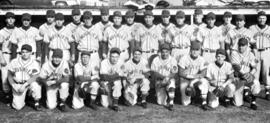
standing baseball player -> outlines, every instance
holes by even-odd
[[[197,40],[197,35],[198,37],[199,32],[201,29],[202,28],[206,27],[206,25],[203,21],[203,16],[204,18],[203,11],[200,9],[195,9],[194,12],[194,22],[195,23],[191,24],[193,36],[192,41]]]
[[[120,11],[115,11],[113,15],[113,25],[106,28],[104,32],[104,34],[103,41],[107,44],[103,46],[105,47],[104,48],[109,50],[104,50],[103,51],[103,57],[106,58],[108,53],[108,52],[105,51],[110,51],[110,50],[112,47],[116,47],[120,49],[121,53],[120,56],[120,60],[126,61],[128,60],[130,55],[129,56],[129,51],[131,40],[131,34],[128,29],[127,26],[121,24],[122,22],[122,15]]]
[[[119,97],[123,94],[121,93],[122,87],[122,76],[124,76],[124,65],[123,61],[119,59],[121,52],[119,48],[112,48],[110,51],[109,58],[105,59],[101,62],[100,71],[100,80],[101,78],[100,87],[102,91],[101,94],[101,103],[104,107],[108,107],[109,106],[115,111],[120,111],[118,104]]]
[[[41,86],[36,80],[40,72],[40,66],[38,62],[32,57],[31,56],[33,51],[31,45],[25,44],[21,46],[21,55],[11,61],[8,66],[8,79],[10,84],[12,88],[12,92],[13,98],[12,103],[12,107],[17,110],[21,110],[25,105],[25,99],[27,91],[28,91],[29,95],[30,93],[34,99],[35,103],[34,104],[34,109],[36,110],[40,110],[39,100],[41,99]]]
[[[55,25],[55,11],[53,10],[47,10],[46,15],[46,19],[47,19],[46,23],[42,24],[39,28],[39,31],[42,38],[43,36],[43,41],[44,39],[45,32],[47,35],[50,31]],[[45,54],[46,56],[45,52],[42,52],[41,57],[42,55],[41,59],[41,63],[44,63],[45,61]],[[42,51],[44,51],[43,43],[42,41]]]
[[[22,16],[22,27],[14,29],[14,30],[11,35],[9,40],[11,41],[12,45],[12,51],[15,51],[13,52],[12,53],[12,59],[16,57],[17,53],[22,50],[21,49],[22,45],[27,44],[31,45],[31,46],[33,49],[34,58],[38,58],[37,59],[39,62],[41,59],[41,42],[42,38],[39,33],[39,30],[36,28],[30,25],[31,23],[31,15],[28,13],[24,13]]]
[[[80,26],[84,24],[81,22],[81,13],[79,9],[73,9],[71,15],[72,13],[72,22],[67,25],[66,26],[67,30],[68,28],[72,33]]]
[[[148,79],[148,75],[150,75],[149,71],[150,71],[147,60],[141,58],[142,53],[142,49],[140,47],[136,47],[135,49],[134,47],[133,58],[126,62],[125,65],[125,71],[127,74],[127,81],[125,81],[124,86],[124,96],[126,100],[128,105],[135,105],[137,102],[138,97],[137,94],[138,89],[140,90],[142,99],[141,104],[143,108],[147,108],[147,106],[146,97],[148,96],[148,92],[150,89],[150,83]]]
[[[90,57],[90,61],[95,61],[95,63],[99,64],[100,60],[98,52],[99,52],[99,47],[101,44],[101,43],[103,36],[101,30],[98,29],[98,26],[93,26],[92,24],[93,16],[92,18],[92,14],[90,11],[86,11],[83,13],[83,17],[84,25],[80,26],[74,31],[73,36],[75,41],[78,45],[77,44],[77,49],[79,53],[79,61],[81,60],[80,56],[81,52],[87,51],[87,52],[91,53]]]
[[[151,70],[153,71],[153,75],[155,79],[155,85],[157,101],[158,104],[161,105],[167,106],[167,97],[169,101],[168,108],[171,112],[173,109],[175,93],[175,76],[178,71],[177,61],[171,56],[170,57],[171,48],[169,44],[167,43],[163,43],[160,48],[161,52],[161,56],[155,57],[151,65]]]
[[[256,101],[256,95],[258,95],[261,89],[259,80],[256,78],[255,77],[257,61],[254,55],[248,48],[248,43],[249,43],[248,39],[244,38],[240,38],[238,42],[238,47],[239,45],[238,51],[233,51],[231,55],[231,61],[233,66],[235,66],[234,69],[236,73],[237,71],[237,76],[239,79],[241,83],[242,81],[244,86],[243,86],[236,90],[235,96],[235,104],[236,106],[240,106],[243,105],[243,98],[250,103],[251,103],[250,108],[254,110],[258,109],[257,108]]]
[[[203,55],[202,55],[207,62],[210,63],[215,61],[215,54],[216,50],[220,48],[224,49],[224,38],[222,35],[222,31],[218,27],[214,25],[216,20],[216,16],[213,12],[209,12],[206,16],[206,18],[207,26],[201,29],[199,32],[198,40],[202,42]]]
[[[165,42],[171,43],[172,39],[172,35],[173,34],[169,33],[169,30],[175,27],[175,25],[171,23],[170,22],[170,17],[171,19],[170,12],[171,11],[166,10],[162,10],[161,17],[162,21],[161,23],[157,25],[158,30],[161,30],[162,31],[161,36],[162,36],[162,40]]]
[[[11,91],[10,86],[7,79],[8,75],[8,71],[7,64],[10,63],[11,57],[11,50],[9,38],[11,34],[14,30],[16,28],[14,24],[15,22],[15,14],[11,12],[7,12],[5,16],[6,17],[5,22],[6,20],[6,27],[0,30],[0,63],[1,73],[2,87],[4,94],[4,98],[7,103],[10,103],[11,99],[10,101]]]
[[[190,49],[190,45],[192,34],[191,29],[192,29],[190,25],[186,24],[185,23],[185,13],[182,11],[178,11],[175,16],[176,23],[175,27],[174,27],[168,31],[172,34],[173,39],[171,43],[172,47],[172,56],[178,61],[179,61],[181,57],[187,54],[189,54]]]
[[[64,21],[64,15],[61,13],[57,13],[55,16],[55,26],[52,28],[48,34],[45,34],[44,39],[44,47],[46,56],[45,57],[46,59],[50,59],[55,49],[61,49],[63,53],[63,60],[68,61],[75,61],[75,42],[74,42],[72,37],[72,33],[69,28],[68,28],[63,25]]]
[[[109,15],[110,17],[109,13],[109,9],[104,7],[100,9],[101,21],[95,24],[99,30],[99,31],[104,32],[104,30],[108,27],[112,25],[112,22],[109,21]]]
[[[83,107],[84,105],[84,99],[86,99],[86,95],[89,94],[91,95],[90,100],[91,98],[89,106],[93,109],[96,110],[98,109],[95,101],[98,93],[99,87],[98,78],[99,80],[99,67],[95,62],[91,61],[90,62],[90,57],[91,53],[86,51],[82,51],[80,55],[81,55],[81,61],[75,64],[74,69],[74,74],[76,83],[75,90],[73,95],[72,106],[75,109],[79,109]]]
[[[158,27],[157,26],[153,24],[154,17],[152,11],[148,10],[144,12],[144,17],[145,25],[141,28],[139,28],[138,32],[136,37],[137,37],[136,41],[136,46],[137,46],[141,47],[143,52],[142,57],[145,59],[149,60],[149,58],[157,53],[159,49],[160,44],[164,43],[163,42],[161,34],[162,31],[158,29]]]
[[[226,53],[225,49],[218,49],[216,52],[216,61],[212,63],[211,62],[207,68],[206,78],[208,79],[209,83],[208,103],[208,105],[212,108],[217,108],[219,105],[219,99],[224,98],[224,105],[225,107],[229,107],[232,103],[235,90],[235,86],[233,84],[234,77],[233,70],[231,63],[225,61],[226,57]]]
[[[186,106],[190,104],[191,102],[191,97],[195,97],[198,92],[202,101],[202,109],[206,110],[210,109],[209,108],[206,101],[207,100],[207,96],[209,85],[208,81],[205,79],[206,71],[206,62],[203,57],[200,56],[201,50],[201,46],[200,42],[196,41],[192,41],[191,44],[190,54],[183,56],[178,63],[179,67],[180,83],[181,100],[183,105]]]
[[[229,31],[235,28],[235,24],[234,26],[231,22],[232,18],[232,13],[228,11],[226,11],[223,16],[223,19],[224,23],[218,27],[221,28],[222,34],[223,37],[226,38],[228,34]]]
[[[270,29],[268,25],[266,25],[267,17],[266,13],[264,11],[260,11],[257,15],[257,19],[258,23],[256,25],[252,25],[249,29],[250,29],[252,33],[254,33],[253,39],[255,40],[258,51],[258,63],[256,77],[259,78],[260,73],[261,75],[262,83],[266,85],[265,87],[266,89],[266,99],[269,100],[270,100],[270,81],[269,77],[270,57],[270,35]]]
[[[56,108],[57,104],[58,104],[60,110],[64,112],[67,111],[65,105],[66,100],[69,94],[69,83],[70,71],[69,66],[66,60],[63,60],[63,51],[60,49],[56,49],[53,51],[52,58],[53,59],[50,59],[46,62],[43,65],[39,76],[41,81],[45,84],[46,88],[46,98],[47,96],[46,102],[47,106],[49,109],[53,109]],[[58,92],[60,98],[59,103],[57,103],[58,101]]]

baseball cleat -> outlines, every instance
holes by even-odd
[[[251,109],[256,110],[257,110],[257,105],[252,103],[250,106]]]
[[[270,94],[266,94],[265,99],[269,101],[270,101]]]
[[[93,109],[94,110],[98,110],[98,106],[94,103],[90,103],[89,107]]]
[[[41,111],[41,107],[39,103],[35,103],[34,105],[34,109],[37,111]]]
[[[145,110],[147,107],[147,103],[146,102],[142,102],[141,105]]]
[[[121,109],[117,106],[113,106],[112,108],[114,111],[119,112],[120,110]]]
[[[59,107],[59,110],[63,112],[67,112],[67,110],[65,104],[61,103]]]
[[[171,111],[175,110],[173,109],[173,105],[170,104],[168,107],[169,112],[170,111]]]

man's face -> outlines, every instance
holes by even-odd
[[[176,18],[176,23],[179,25],[183,25],[185,20],[185,18]]]
[[[236,23],[236,27],[240,28],[244,27],[245,23],[245,21],[243,20],[237,20]]]
[[[239,51],[240,53],[244,53],[247,49],[248,46],[246,45],[239,45]]]
[[[265,16],[260,16],[256,19],[258,20],[258,24],[261,25],[265,25],[267,20],[267,17]]]
[[[30,59],[32,52],[30,52],[26,50],[22,50],[21,53],[21,57],[23,60],[27,60]]]
[[[90,56],[88,55],[83,55],[82,54],[81,59],[83,65],[87,65],[89,62]]]
[[[103,15],[102,14],[101,19],[103,22],[108,22],[109,20],[109,15]]]
[[[81,18],[81,15],[73,15],[72,17],[74,22],[75,22],[79,23]]]
[[[118,62],[119,58],[119,54],[115,53],[111,53],[113,54],[110,54],[110,60],[111,64],[116,64]]]
[[[136,61],[140,61],[142,54],[140,51],[135,51],[133,54],[133,59]]]
[[[64,20],[56,20],[56,24],[55,22],[56,26],[61,27],[63,26]]]
[[[25,27],[30,26],[31,20],[29,19],[24,19],[22,22],[24,27],[25,26],[27,26]]]
[[[223,63],[226,58],[226,56],[221,54],[217,54],[216,57],[216,59],[219,64],[223,64]]]
[[[195,58],[197,58],[200,54],[200,49],[191,49],[191,56]]]
[[[117,25],[121,25],[122,19],[122,17],[117,16],[116,15],[113,19],[114,24]]]
[[[154,18],[155,17],[151,16],[148,15],[144,17],[145,23],[148,25],[152,25],[153,23]]]
[[[133,24],[134,22],[134,17],[127,17],[125,18],[127,23],[128,24]]]
[[[170,16],[165,16],[163,17],[162,18],[162,22],[165,24],[169,24],[170,22]]]
[[[53,17],[47,17],[47,22],[50,24],[54,22],[55,20],[55,18]]]
[[[84,23],[87,25],[92,25],[92,18],[88,18],[90,19],[84,19]]]
[[[227,24],[231,23],[232,18],[230,17],[223,17],[224,23]]]
[[[209,18],[211,19],[207,19],[206,21],[208,26],[213,27],[214,27],[215,19]]]
[[[197,23],[202,23],[203,15],[201,14],[195,14],[194,17],[194,21]]]
[[[15,18],[10,17],[6,19],[7,26],[8,25],[14,25],[15,21]]]
[[[61,63],[62,59],[63,58],[56,57],[52,57],[52,62],[57,65],[59,65]]]
[[[170,51],[166,49],[162,49],[161,52],[161,58],[164,59],[168,59],[170,55]]]

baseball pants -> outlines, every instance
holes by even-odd
[[[258,78],[259,80],[260,74],[261,74],[262,83],[266,85],[266,89],[270,89],[270,78],[269,74],[270,64],[270,49],[263,51],[259,52],[261,51],[257,52],[259,53],[259,61],[257,65],[257,72],[255,76],[257,80]]]
[[[156,92],[157,102],[159,105],[167,105],[167,99],[169,95],[170,98],[174,98],[175,96],[175,92],[169,92],[170,87],[171,88],[175,89],[175,79],[170,79],[167,86],[163,87],[160,86],[160,83],[162,83],[162,81],[156,81],[155,88]],[[167,93],[168,91],[168,94]]]
[[[12,107],[17,110],[21,110],[25,105],[25,99],[27,91],[29,91],[29,92],[34,99],[37,100],[41,99],[41,86],[36,82],[32,82],[29,86],[29,87],[25,89],[25,91],[21,93],[17,93],[18,89],[20,89],[21,88],[23,84],[13,84],[11,85],[13,90],[12,92],[13,98],[12,103]]]
[[[118,81],[114,81],[112,86],[109,85],[109,82],[105,82],[105,84],[103,85],[108,86],[110,93],[109,91],[109,95],[101,95],[101,102],[102,106],[107,107],[111,105],[112,105],[112,100],[113,98],[117,98],[118,99],[121,95],[122,85],[121,80],[116,80]]]
[[[53,109],[56,108],[57,104],[57,94],[59,91],[60,99],[62,100],[66,100],[69,94],[69,84],[66,82],[62,83],[61,83],[60,87],[57,88],[47,87],[47,91],[46,92],[47,98],[46,102],[47,106],[49,109]]]
[[[80,97],[79,98],[78,92],[78,88],[75,88],[72,101],[72,107],[75,109],[79,109],[83,107],[84,105],[84,99]],[[96,80],[95,82],[91,82],[91,84],[89,86],[90,90],[90,94],[92,95],[96,95],[98,94],[98,90],[100,86],[98,82]],[[82,86],[87,83],[89,82],[84,82],[80,85]]]
[[[203,78],[201,79],[188,80],[183,78],[181,78],[180,81],[180,87],[181,99],[181,103],[185,106],[189,105],[191,102],[191,96],[187,96],[185,92],[187,87],[189,86],[194,87],[196,85],[197,87],[200,91],[203,98],[206,98],[207,96],[208,91],[209,87],[209,84],[207,80]],[[193,85],[190,85],[190,83],[193,83]]]
[[[1,73],[2,87],[3,91],[6,93],[10,92],[10,87],[7,79],[8,75],[8,70],[7,65],[5,66],[1,66]],[[8,65],[9,62],[10,64],[10,60],[11,56],[10,54],[3,53],[3,57]]]

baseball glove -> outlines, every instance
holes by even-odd
[[[236,77],[240,77],[241,76],[240,69],[241,71],[241,66],[237,64],[233,64],[232,66],[234,70],[234,76]]]
[[[245,80],[245,85],[249,86],[254,82],[255,76],[250,73],[244,73],[246,74],[242,75],[241,79]]]
[[[91,89],[89,87],[89,83],[85,83],[87,84],[81,85],[78,89],[78,93],[79,97],[83,98],[84,99],[85,99],[88,92],[89,94]]]
[[[191,87],[187,87],[185,91],[185,93],[187,96],[191,96],[192,97],[196,96],[196,92],[195,88]]]
[[[225,94],[225,89],[222,87],[217,87],[213,90],[213,94],[217,97],[223,97]]]

